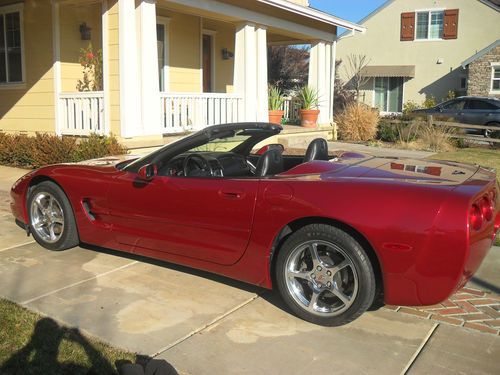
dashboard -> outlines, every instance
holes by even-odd
[[[158,173],[159,175],[168,176],[207,177],[247,177],[253,175],[252,170],[253,165],[248,162],[244,156],[230,152],[190,152],[179,155],[166,162],[164,166],[160,166]]]

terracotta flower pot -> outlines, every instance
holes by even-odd
[[[320,111],[316,109],[304,110],[306,109],[300,109],[301,126],[310,128],[314,128],[317,127],[317,123],[318,117]]]
[[[283,116],[284,112],[283,110],[269,110],[269,122],[272,123],[277,124],[281,124],[281,120]]]

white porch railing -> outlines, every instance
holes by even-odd
[[[242,96],[233,94],[215,93],[174,93],[160,92],[161,120],[161,124],[164,133],[175,133],[199,129],[211,125],[243,121],[243,115],[242,106],[243,100]]]
[[[59,117],[61,134],[68,135],[86,136],[91,133],[106,134],[104,115],[104,93],[101,91],[94,92],[68,92],[59,94]]]
[[[280,109],[284,111],[284,113],[283,118],[289,121],[291,121],[298,120],[300,116],[299,115],[299,110],[301,106],[300,100],[299,98],[291,97],[286,97]]]

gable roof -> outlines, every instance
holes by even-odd
[[[397,0],[388,0],[374,10],[359,21],[356,23],[359,25],[363,25],[367,20],[371,18],[391,4]],[[499,12],[500,12],[500,0],[476,0],[490,7]],[[347,30],[340,34],[338,38],[342,38],[345,34],[349,33],[349,30]]]
[[[464,68],[471,63],[477,59],[480,58],[486,54],[494,48],[500,45],[500,39],[497,39],[497,40],[488,46],[478,52],[466,60],[461,63],[461,66]]]

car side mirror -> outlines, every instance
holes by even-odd
[[[440,106],[437,107],[437,108],[439,112],[442,112],[443,110],[444,109]]]
[[[138,172],[138,176],[141,180],[146,181],[151,181],[157,174],[157,166],[154,164],[146,164],[140,168]]]

